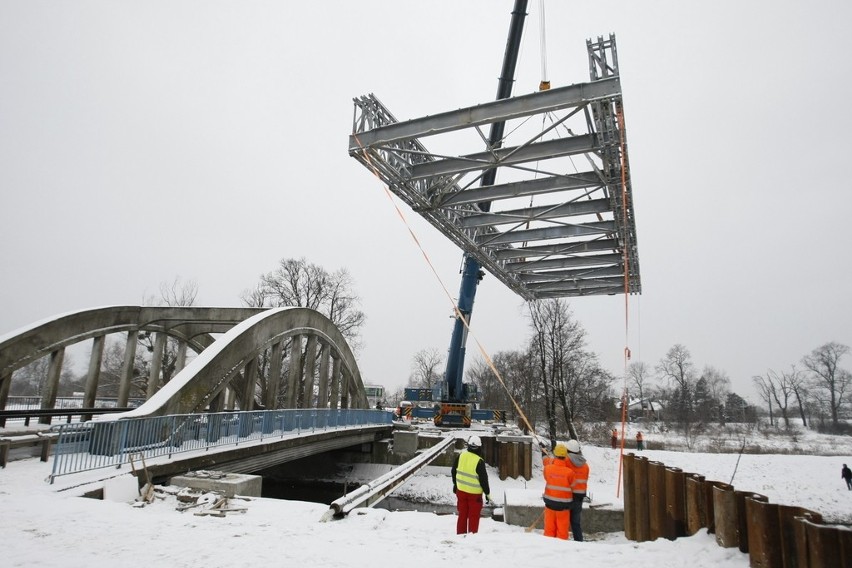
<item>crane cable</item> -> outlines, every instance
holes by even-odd
[[[456,317],[461,320],[469,336],[472,337],[489,367],[505,391],[513,406],[539,447],[543,446],[529,420],[509,390],[502,376],[484,347],[470,327],[468,322],[459,309],[457,304],[439,275],[431,260],[398,204],[395,200],[387,184],[381,182],[385,193],[416,244],[438,282],[451,303]],[[353,133],[353,137],[358,144],[373,174],[382,182],[382,179],[367,150],[361,143],[357,136]]]
[[[541,79],[539,87],[539,91],[550,90],[550,82],[547,75],[546,35],[545,26],[545,0],[540,0],[540,16],[539,20],[540,24],[540,42],[541,64]]]
[[[628,399],[627,381],[628,373],[628,364],[630,359],[629,338],[629,300],[630,284],[629,275],[630,271],[629,262],[629,236],[627,232],[628,209],[627,180],[626,137],[623,113],[620,103],[615,102],[617,122],[619,133],[619,139],[621,170],[621,193],[622,225],[624,232],[623,254],[624,276],[624,314],[625,336],[624,359],[624,378],[621,402],[621,439],[616,490],[616,498],[620,495],[624,453]]]

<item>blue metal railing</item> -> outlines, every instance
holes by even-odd
[[[5,410],[30,409],[40,409],[42,406],[42,396],[9,396],[6,403]],[[53,409],[78,408],[84,407],[83,397],[79,396],[71,397],[57,397],[54,404]],[[113,397],[98,397],[95,401],[94,408],[110,408],[117,407],[117,398]],[[139,406],[146,401],[144,398],[132,398],[128,400],[127,406],[134,408]]]
[[[327,409],[289,409],[283,410],[176,415],[66,424],[54,428],[58,433],[50,482],[58,476],[109,467],[119,467],[140,455],[147,459],[196,450],[203,450],[301,433],[337,429],[343,427],[392,424],[392,415],[389,411],[356,409],[333,410]]]

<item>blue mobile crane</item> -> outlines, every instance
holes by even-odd
[[[484,275],[481,265],[473,255],[465,253],[463,259],[462,278],[457,306],[458,310],[452,333],[445,372],[440,390],[440,406],[436,405],[434,420],[436,425],[468,427],[472,419],[495,419],[495,411],[473,409],[473,404],[480,402],[475,383],[463,383],[463,376],[468,324],[471,318],[477,287]],[[501,73],[498,83],[497,100],[510,98],[527,9],[528,0],[515,0]],[[504,135],[505,121],[492,122],[487,142],[489,150],[501,148]],[[496,168],[485,171],[480,181],[480,186],[493,185],[496,179]],[[479,209],[484,212],[490,211],[491,202],[478,202]]]

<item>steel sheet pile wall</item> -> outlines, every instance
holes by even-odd
[[[485,457],[486,462],[498,468],[499,477],[502,481],[508,477],[515,479],[522,477],[528,481],[532,476],[532,438],[527,436],[498,436],[495,441],[493,452],[489,451],[488,443],[485,442]],[[495,461],[489,461],[490,456]],[[483,438],[484,442],[489,438]]]
[[[660,538],[673,539],[693,535],[703,528],[715,536],[717,543],[724,547],[736,547],[750,556],[750,566],[760,568],[852,568],[852,528],[825,524],[820,514],[800,507],[769,503],[766,496],[746,491],[737,491],[732,485],[706,479],[702,475],[682,471],[631,453],[623,457],[624,512],[625,534],[629,539],[640,542]]]

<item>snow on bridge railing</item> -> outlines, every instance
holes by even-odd
[[[360,426],[392,424],[392,414],[386,411],[359,409],[286,409],[282,410],[212,413],[135,418],[66,424],[52,428],[58,432],[50,483],[58,476],[109,467],[119,467],[140,455],[147,459],[179,453],[256,441],[293,434]]]

